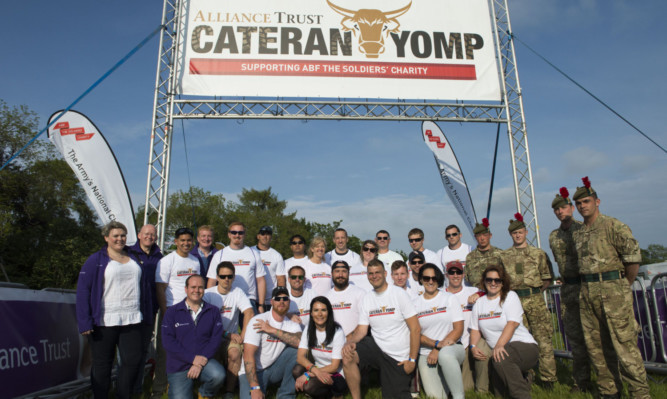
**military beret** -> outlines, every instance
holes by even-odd
[[[517,230],[522,228],[526,228],[526,226],[524,222],[523,217],[520,213],[517,213],[513,216],[517,219],[515,220],[510,220],[508,230],[510,233]]]
[[[479,234],[490,233],[489,226],[489,221],[487,218],[483,218],[481,224],[477,223],[476,224],[473,230],[474,235]]]
[[[556,195],[551,205],[553,209],[556,209],[566,205],[572,205],[572,201],[569,197],[569,193],[566,187],[561,187],[559,192],[561,193]]]
[[[584,185],[583,187],[578,187],[573,197],[573,200],[577,201],[577,200],[596,194],[596,192],[591,186],[591,184],[588,177],[587,176],[582,178],[582,181]]]

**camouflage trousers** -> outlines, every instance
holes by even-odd
[[[553,334],[553,326],[550,312],[547,308],[542,294],[534,294],[529,296],[520,298],[524,313],[524,324],[528,328],[538,344],[539,350],[539,370],[542,382],[557,382],[556,369],[556,365],[552,340]]]
[[[573,377],[576,385],[583,390],[590,386],[590,373],[591,367],[581,324],[579,299],[581,284],[566,284],[561,287],[561,297],[564,331],[573,356]]]
[[[626,279],[590,283],[582,283],[580,296],[581,302],[580,314],[586,344],[591,361],[598,376],[598,386],[600,394],[611,395],[618,392],[613,378],[609,378],[612,374],[609,370],[610,366],[604,352],[612,345],[621,366],[621,375],[628,384],[629,393],[634,398],[650,398],[646,372],[641,354],[637,345],[638,333],[638,325],[634,317],[632,292]]]

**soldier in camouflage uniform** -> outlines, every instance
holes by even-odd
[[[633,398],[650,398],[645,367],[637,343],[639,327],[634,317],[631,285],[635,280],[641,259],[639,244],[634,238],[629,227],[616,219],[599,213],[600,200],[585,176],[583,187],[579,187],[573,196],[577,209],[584,219],[584,224],[572,233],[579,262],[581,283],[580,304],[581,321],[591,362],[599,376],[598,385],[600,397],[619,398],[619,393],[613,380],[605,377],[605,369],[611,368],[604,356],[605,343],[610,341],[621,364],[623,378],[628,384],[628,390]]]
[[[465,273],[468,284],[483,290],[484,288],[481,284],[481,276],[484,270],[490,265],[501,265],[500,258],[501,249],[495,247],[490,244],[490,239],[492,238],[492,234],[489,229],[489,223],[488,219],[484,218],[481,224],[477,223],[473,231],[478,246],[466,256],[466,260]]]
[[[509,229],[514,245],[500,254],[502,263],[511,280],[510,288],[516,292],[520,299],[524,312],[524,323],[529,329],[538,344],[540,352],[539,365],[540,378],[544,387],[550,389],[557,380],[555,359],[552,345],[553,329],[552,320],[542,293],[551,283],[552,279],[551,267],[549,259],[544,251],[538,248],[528,245],[526,238],[527,229],[521,214],[517,212],[515,216],[516,220],[510,220]]]
[[[573,359],[573,376],[575,383],[572,391],[588,391],[590,386],[590,365],[581,324],[579,309],[579,298],[581,283],[579,276],[579,269],[574,242],[572,238],[572,232],[580,228],[582,223],[572,218],[574,208],[567,189],[563,187],[552,202],[552,206],[555,215],[561,223],[560,227],[552,231],[549,237],[549,243],[560,273],[563,283],[560,289],[564,327],[568,342],[571,348]]]

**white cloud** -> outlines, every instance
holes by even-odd
[[[563,154],[564,165],[567,165],[566,170],[570,173],[575,173],[582,170],[587,171],[586,173],[608,166],[610,161],[606,154],[588,147],[579,147],[567,152]]]

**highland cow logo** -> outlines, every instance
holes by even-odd
[[[344,17],[341,21],[342,31],[352,31],[356,36],[359,31],[359,50],[369,58],[378,58],[379,54],[383,53],[385,49],[384,40],[390,33],[398,33],[400,25],[397,18],[407,12],[411,6],[411,1],[405,7],[395,10],[386,12],[376,9],[360,9],[355,11],[338,6],[327,0],[328,5],[336,12],[340,14]]]

